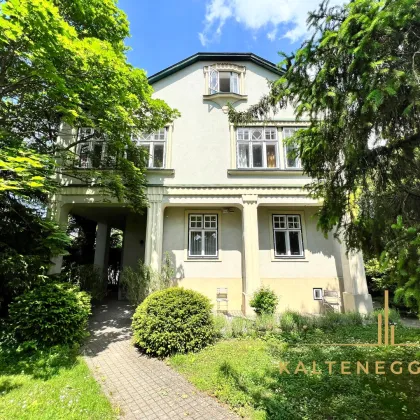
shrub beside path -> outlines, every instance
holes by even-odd
[[[120,418],[148,420],[157,419],[196,419],[213,420],[240,419],[238,417],[211,397],[200,392],[184,378],[174,371],[162,361],[148,357],[142,354],[132,345],[130,325],[133,312],[133,307],[126,302],[109,300],[95,307],[90,323],[90,331],[91,335],[84,348],[84,355],[89,367],[111,401],[119,409]]]

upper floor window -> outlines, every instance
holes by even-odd
[[[274,127],[256,127],[254,128],[246,127],[236,129],[237,151],[237,168],[278,168],[278,148],[277,129]]]
[[[239,94],[239,74],[233,71],[219,71],[211,67],[209,71],[209,90],[210,94],[221,93],[234,93]]]
[[[84,127],[78,129],[78,142],[76,149],[77,150],[78,162],[77,166],[81,168],[99,168],[101,165],[105,157],[105,143],[102,135],[97,131],[94,128]]]
[[[288,169],[302,169],[301,161],[297,153],[297,148],[294,144],[289,145],[285,144],[284,146],[285,156],[285,167]],[[284,127],[283,130],[283,139],[286,139],[292,137],[296,131],[303,127]]]
[[[165,164],[166,149],[167,137],[167,128],[165,127],[156,132],[146,135],[145,135],[140,138],[135,140],[135,142],[147,151],[149,155],[148,168],[164,168]]]

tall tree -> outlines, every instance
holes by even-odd
[[[56,226],[45,219],[43,209],[55,186],[51,177],[57,173],[73,177],[100,188],[106,195],[115,197],[139,211],[147,205],[145,193],[145,177],[146,153],[132,143],[131,136],[143,132],[154,131],[177,117],[178,113],[162,101],[152,98],[153,91],[148,82],[145,71],[134,67],[127,63],[124,39],[130,35],[126,15],[116,5],[116,0],[9,0],[0,2],[0,147],[2,151],[0,171],[0,206],[4,223],[0,230],[0,260],[11,255],[22,257],[23,264],[29,267],[27,259],[31,253],[37,254],[40,262],[29,271],[40,275],[46,258],[58,248],[44,247],[46,238],[59,232]],[[95,151],[89,151],[94,167],[81,170],[76,167],[78,145],[93,139],[100,140],[103,159],[95,160]],[[14,239],[17,231],[44,245],[38,247]],[[75,128],[77,132],[63,142],[64,136],[69,133],[69,127]],[[11,270],[8,275],[19,281],[20,274]],[[0,276],[3,284],[9,283],[2,272]],[[107,171],[100,170],[107,165]],[[90,131],[81,128],[90,127]]]
[[[314,181],[307,187],[314,196],[323,199],[319,215],[319,226],[326,233],[332,230],[343,234],[349,249],[361,249],[369,256],[380,256],[397,264],[390,274],[400,287],[398,295],[406,298],[407,302],[420,301],[420,52],[420,0],[354,0],[347,5],[330,7],[326,1],[308,17],[308,27],[314,34],[292,55],[282,54],[285,60],[280,64],[285,74],[272,84],[270,94],[245,112],[240,113],[230,110],[230,120],[237,124],[267,117],[272,111],[290,104],[294,106],[297,119],[309,119],[308,127],[297,132],[290,142],[295,143],[305,171]]]
[[[0,28],[0,92],[1,96],[0,121],[1,126],[0,143],[11,146],[24,143],[38,152],[56,156],[61,163],[60,171],[81,179],[88,183],[95,179],[95,185],[122,200],[126,200],[136,211],[145,206],[144,184],[145,154],[131,144],[131,135],[146,131],[153,131],[171,121],[178,114],[162,101],[151,97],[153,91],[143,70],[134,68],[127,63],[124,39],[129,35],[127,19],[123,12],[117,8],[115,0],[82,0],[75,2],[68,0],[8,0],[1,5]],[[115,170],[101,171],[93,170],[74,171],[76,145],[92,139],[103,139],[106,151],[106,158],[102,164]],[[66,124],[76,128],[91,127],[95,130],[88,133],[80,129],[73,140],[64,145],[58,141],[65,132]],[[125,157],[128,148],[130,160]]]

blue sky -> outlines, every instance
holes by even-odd
[[[128,54],[129,63],[147,70],[149,76],[197,52],[251,52],[276,63],[280,61],[277,51],[289,52],[299,47],[307,32],[305,23],[308,11],[316,9],[320,0],[146,0],[119,0],[119,7],[125,11],[130,22],[131,38],[126,41],[132,49]],[[330,3],[340,3],[340,0],[334,0]]]

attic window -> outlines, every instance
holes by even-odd
[[[210,68],[209,75],[209,94],[224,93],[232,93],[239,94],[239,73],[232,71],[219,71],[214,68]]]

